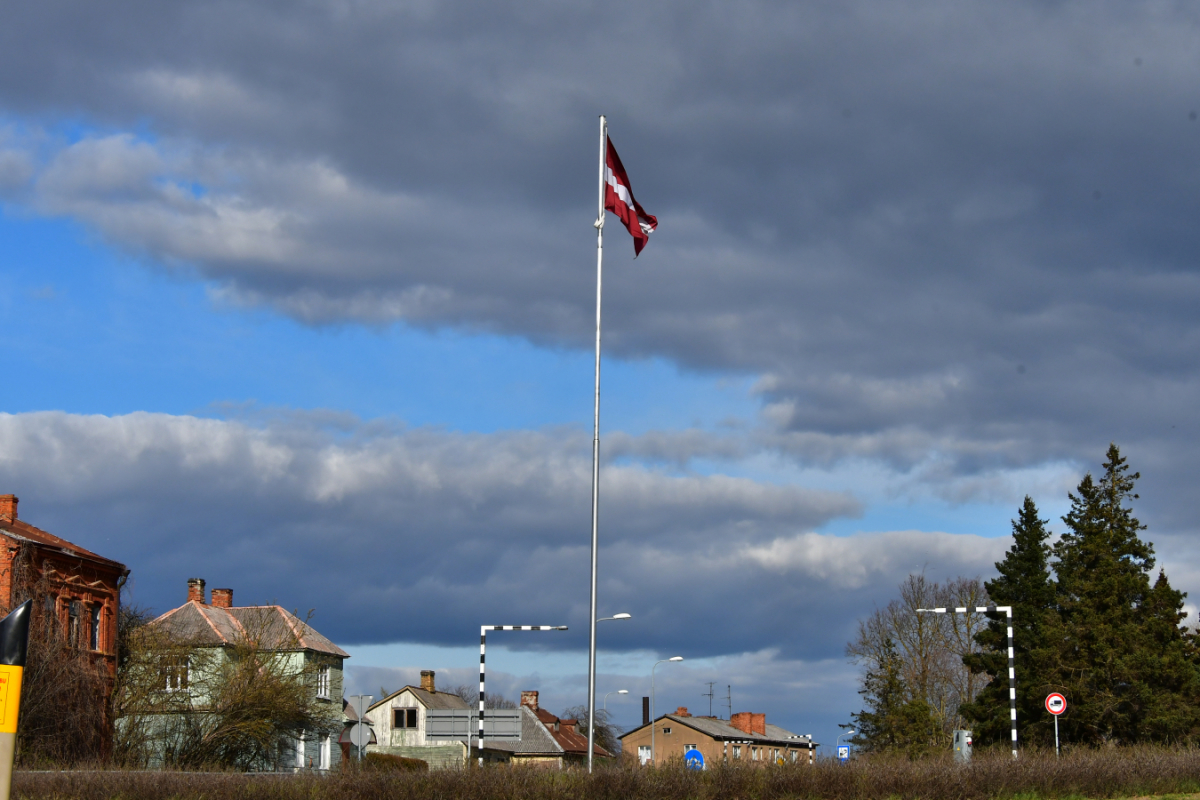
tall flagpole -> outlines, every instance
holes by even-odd
[[[605,116],[600,115],[599,171],[598,176],[598,216],[594,225],[597,230],[597,279],[596,302],[595,377],[592,501],[591,569],[590,610],[589,628],[590,634],[588,684],[588,769],[590,774],[593,768],[595,729],[595,678],[596,656],[598,511],[599,475],[599,427],[600,399],[602,271],[605,183],[605,172],[607,141],[607,122]]]

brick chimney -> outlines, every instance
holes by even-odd
[[[197,602],[201,604],[206,604],[205,593],[205,580],[198,578],[189,578],[187,582],[188,588],[188,602]]]
[[[232,599],[233,593],[232,589],[226,588],[214,588],[211,592],[211,603],[213,607],[220,608],[232,608]]]
[[[766,735],[765,726],[765,713],[758,714],[749,712],[739,712],[731,716],[730,723],[732,727],[747,733]]]
[[[651,710],[650,697],[645,696],[642,698],[643,716],[643,725],[649,725],[651,721]]]
[[[421,688],[430,693],[435,693],[435,671],[431,670],[422,670],[420,674],[421,678]]]
[[[521,691],[521,705],[529,707],[536,712],[539,708],[539,691]]]
[[[690,717],[687,707],[677,707],[675,714],[675,716],[686,717]]]
[[[15,495],[9,494],[4,495],[0,495],[0,517],[6,517],[11,520],[16,520],[18,516],[17,511],[18,499]]]

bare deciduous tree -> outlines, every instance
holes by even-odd
[[[243,634],[232,645],[196,647],[191,642],[175,639],[153,625],[142,626],[131,637],[115,694],[117,753],[126,764],[143,766],[161,760],[164,764],[184,768],[215,766],[236,769],[256,769],[286,767],[300,739],[336,734],[342,727],[341,708],[318,700],[315,689],[319,662],[306,658],[298,641],[278,641],[278,630],[268,631],[265,623],[258,628],[242,620]]]
[[[927,702],[946,736],[966,725],[958,712],[959,705],[973,699],[987,682],[985,676],[971,673],[963,664],[963,656],[980,651],[973,637],[986,626],[987,620],[980,614],[918,614],[916,609],[942,607],[973,607],[988,605],[987,593],[980,578],[956,578],[944,584],[929,581],[923,573],[910,575],[899,586],[899,597],[859,622],[856,638],[847,647],[847,657],[867,668],[880,666],[884,662],[887,640],[893,641],[901,660],[901,678],[914,696]]]

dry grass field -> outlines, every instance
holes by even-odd
[[[237,773],[138,772],[110,770],[18,772],[14,779],[15,797],[43,800],[200,800],[526,800],[685,800],[778,800],[808,798],[827,800],[944,800],[1070,798],[1195,797],[1200,791],[1200,750],[1140,747],[1077,751],[1056,759],[1052,753],[1025,752],[1016,763],[1006,753],[978,754],[969,766],[960,766],[947,757],[914,761],[879,758],[859,760],[845,766],[827,759],[810,768],[806,765],[759,769],[740,765],[695,772],[676,764],[657,769],[604,768],[591,776],[580,770],[554,771],[497,768],[461,771],[386,773],[349,770],[328,776],[300,775],[249,775]]]

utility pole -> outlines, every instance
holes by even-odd
[[[709,716],[712,717],[712,707],[714,694],[713,691],[713,687],[715,682],[707,682],[709,687],[709,693],[702,693],[702,696],[705,696],[709,698]]]
[[[728,719],[731,720],[732,716],[731,686],[727,685],[727,703],[729,714]]]

